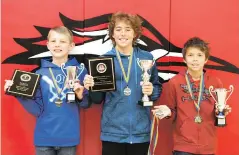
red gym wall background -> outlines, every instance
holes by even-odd
[[[227,127],[218,129],[218,155],[239,155],[239,107],[237,95],[239,91],[238,77],[239,71],[238,67],[239,65],[239,2],[236,0],[225,1],[221,0],[180,0],[122,0],[118,1],[106,0],[44,0],[38,1],[20,0],[2,0],[2,28],[1,83],[2,87],[1,100],[1,146],[2,148],[1,155],[34,155],[33,134],[35,123],[35,118],[24,110],[23,108],[14,97],[5,95],[3,89],[4,79],[10,79],[13,73],[14,69],[21,69],[27,71],[31,71],[38,67],[38,60],[42,57],[48,56],[45,46],[47,33],[50,28],[57,25],[65,25],[74,32],[74,40],[77,46],[77,51],[73,53],[80,61],[82,58],[82,54],[98,54],[111,48],[106,32],[107,23],[111,13],[118,11],[124,11],[132,13],[136,13],[143,18],[144,33],[141,39],[144,43],[141,46],[154,54],[157,59],[160,80],[163,82],[168,80],[183,68],[183,63],[182,58],[178,56],[185,41],[191,37],[198,36],[210,42],[212,56],[205,68],[215,73],[223,82],[225,88],[229,89],[230,84],[234,85],[235,90],[228,101],[232,108],[232,112],[227,118]],[[81,143],[78,147],[78,155],[100,155],[101,143],[99,138],[100,132],[101,105],[93,105],[91,109],[81,110]],[[172,146],[172,127],[167,120],[162,120],[159,126],[159,138],[156,155],[170,155]]]

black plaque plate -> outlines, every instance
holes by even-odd
[[[36,90],[40,80],[40,75],[38,74],[33,73],[19,70],[15,70],[15,71],[12,78],[13,82],[13,85],[7,89],[6,93],[10,95],[17,96],[21,96],[31,98],[35,95]]]
[[[116,90],[115,75],[114,65],[114,61],[113,57],[99,57],[95,58],[90,58],[88,59],[89,67],[89,73],[94,79],[94,85],[95,86],[91,87],[91,91],[95,92],[98,91],[114,91]]]

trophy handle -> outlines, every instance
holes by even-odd
[[[86,66],[82,63],[81,62],[80,66],[76,66],[80,71],[76,78],[78,79],[79,77],[82,73],[85,67]]]
[[[155,62],[155,58],[153,58],[151,68],[153,67],[156,61]]]
[[[141,67],[139,58],[137,58],[137,63],[139,67],[143,70],[143,68]]]
[[[140,61],[138,57],[137,59],[137,63],[139,67],[143,70],[142,66],[140,65]],[[155,59],[153,58],[152,63],[153,61],[151,68],[155,63]]]
[[[228,91],[227,89],[227,92],[231,92],[226,99],[225,102],[226,103],[229,98],[234,90],[234,89],[233,85],[230,85],[229,88],[231,90]]]
[[[153,63],[152,65],[153,67],[156,61],[155,58],[153,58]]]
[[[216,92],[214,91],[213,90],[213,86],[210,86],[209,88],[209,92],[212,97],[217,104],[217,100],[215,99],[213,94],[212,93]]]
[[[66,70],[65,65],[63,62],[61,65],[61,69],[63,73],[65,76],[66,77],[67,77],[66,73],[64,71],[65,68]]]

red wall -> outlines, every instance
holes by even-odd
[[[26,112],[14,97],[4,95],[3,91],[4,79],[10,79],[15,68],[30,71],[38,66],[34,65],[21,65],[16,62],[2,63],[12,56],[27,51],[27,47],[22,46],[13,38],[39,38],[42,34],[33,26],[50,27],[58,25],[62,25],[59,15],[60,13],[73,20],[77,21],[84,20],[110,13],[121,10],[138,14],[148,21],[157,31],[171,43],[180,48],[187,39],[194,36],[198,36],[210,42],[212,56],[224,61],[210,61],[209,65],[218,66],[210,69],[223,80],[225,88],[228,88],[230,84],[234,84],[235,90],[228,101],[232,108],[232,113],[227,117],[228,125],[226,128],[219,128],[218,137],[218,155],[239,155],[239,108],[237,95],[239,91],[238,77],[239,55],[239,21],[239,2],[236,0],[225,1],[219,0],[202,0],[198,1],[186,0],[147,0],[122,0],[118,1],[106,0],[59,0],[55,1],[51,0],[32,1],[26,0],[2,0],[2,36],[1,75],[1,97],[1,141],[1,155],[34,155],[33,136],[33,132],[35,124],[35,118]],[[78,150],[78,154],[85,155],[100,155],[101,143],[99,138],[100,130],[101,105],[95,105],[91,108],[81,112],[82,128],[82,136],[81,143]],[[157,155],[170,155],[172,144],[170,123],[164,120],[160,122],[159,141],[158,139]],[[145,33],[158,43],[163,45],[162,40],[158,40],[155,33],[150,34],[146,29]],[[173,70],[174,71],[181,68],[178,66],[170,65],[166,67],[159,67],[159,69]],[[157,62],[169,62],[175,59],[171,57],[164,57]],[[165,48],[173,49],[171,44],[164,44]],[[84,38],[78,38],[77,42],[82,42]],[[228,63],[236,68],[230,67]]]

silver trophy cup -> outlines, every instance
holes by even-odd
[[[209,88],[209,92],[212,97],[215,101],[216,107],[219,111],[219,113],[215,116],[217,117],[216,120],[216,126],[222,127],[226,125],[226,118],[224,112],[225,107],[227,103],[228,98],[230,97],[234,89],[233,85],[230,85],[229,88],[231,90],[228,90],[224,88],[217,88],[213,90],[213,86],[210,86]],[[230,93],[229,94],[229,95],[226,94]]]
[[[137,62],[140,68],[142,69],[143,73],[141,76],[142,76],[143,83],[151,81],[150,80],[150,76],[151,76],[148,72],[154,64],[155,61],[153,60],[139,60],[139,58],[137,58]],[[148,95],[146,94],[144,94],[141,101],[139,101],[139,104],[143,106],[153,106],[153,101],[150,101]]]
[[[67,66],[66,68],[64,64],[61,65],[61,69],[66,78],[66,83],[69,87],[69,91],[66,94],[66,99],[68,103],[70,103],[75,102],[76,98],[74,90],[74,83],[76,82],[83,71],[84,69],[84,64],[82,63],[81,62],[80,66]],[[64,70],[66,70],[66,74],[65,72]]]

